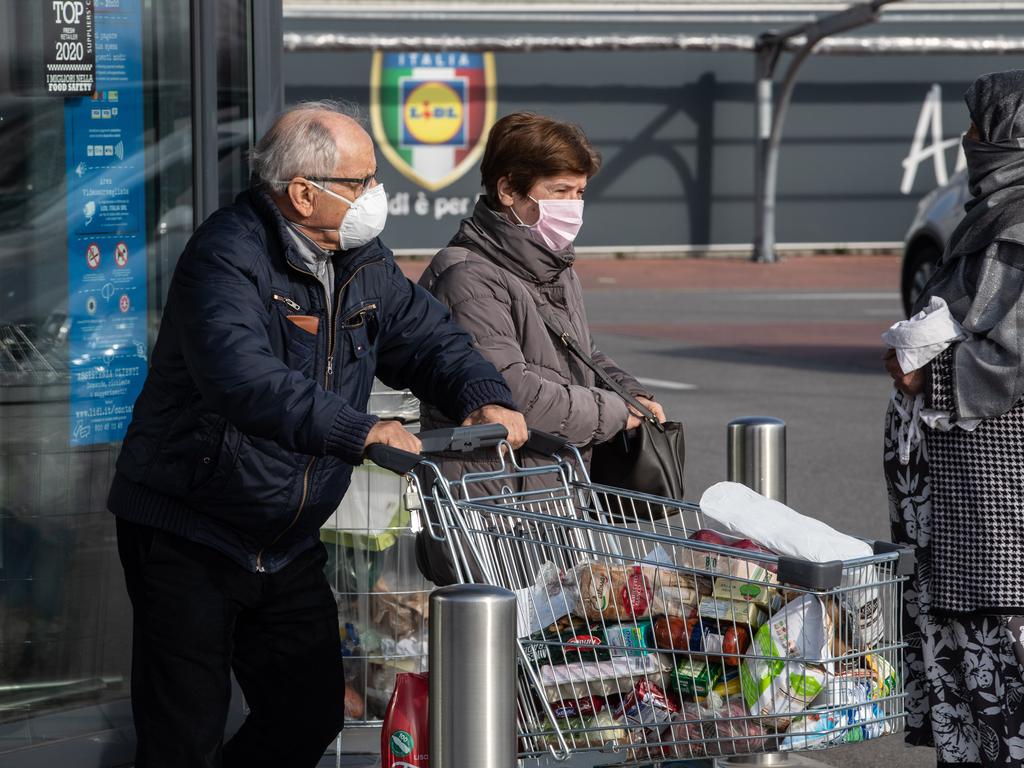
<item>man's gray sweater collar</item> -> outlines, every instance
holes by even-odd
[[[325,250],[315,243],[293,225],[289,224],[288,231],[305,266],[323,284],[327,298],[327,307],[330,312],[331,296],[334,285],[334,270],[332,258],[333,252]]]

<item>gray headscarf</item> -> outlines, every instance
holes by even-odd
[[[967,159],[969,188],[972,198],[966,205],[967,214],[951,236],[941,264],[916,303],[915,313],[925,306],[933,295],[945,299],[952,314],[971,336],[955,346],[953,380],[959,418],[988,418],[1004,414],[1024,396],[1024,277],[1024,70],[987,74],[974,82],[964,96],[979,138],[964,137],[963,145]]]

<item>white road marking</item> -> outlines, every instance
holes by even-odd
[[[690,391],[699,389],[696,385],[687,383],[664,380],[648,378],[639,378],[638,382],[653,389],[660,389],[672,391]]]
[[[896,292],[849,292],[845,293],[795,293],[773,294],[760,293],[734,294],[738,298],[750,300],[797,301],[854,301],[899,300],[901,295]]]

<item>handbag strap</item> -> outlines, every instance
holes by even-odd
[[[650,423],[660,431],[664,431],[664,427],[659,421],[655,414],[609,375],[607,371],[594,363],[592,357],[584,352],[578,343],[568,332],[564,332],[559,329],[546,317],[541,313],[542,318],[549,331],[555,335],[569,351],[590,368],[607,389],[618,395],[638,412]]]

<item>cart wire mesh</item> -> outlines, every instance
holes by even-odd
[[[911,551],[876,541],[873,555],[853,560],[821,563],[775,555],[754,543],[710,530],[697,505],[590,483],[578,451],[566,445],[546,466],[521,466],[508,443],[500,447],[501,469],[449,481],[426,459],[406,477],[427,534],[444,544],[462,583],[488,583],[514,591],[518,602],[519,667],[517,694],[520,757],[564,758],[586,751],[618,752],[626,765],[767,752],[812,750],[875,738],[903,730],[903,703],[901,602],[903,585],[912,566]]]

